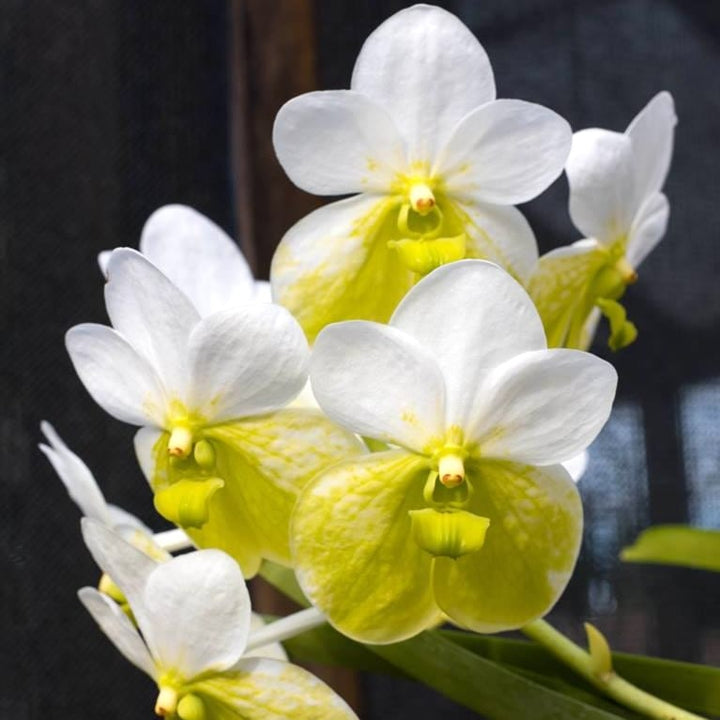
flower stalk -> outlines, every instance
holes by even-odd
[[[586,629],[590,643],[591,652],[587,652],[557,630],[544,620],[540,619],[526,624],[521,630],[528,637],[544,647],[558,659],[590,683],[598,690],[618,703],[647,717],[659,720],[705,720],[700,716],[682,709],[644,691],[628,682],[616,674],[610,665],[599,662],[597,636],[602,637],[596,629],[586,623]]]

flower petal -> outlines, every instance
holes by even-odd
[[[626,131],[632,142],[636,186],[638,201],[642,202],[650,195],[660,191],[667,176],[673,152],[674,128],[677,123],[673,99],[669,92],[663,91],[654,96],[638,115],[632,121]]]
[[[105,634],[127,660],[152,678],[157,680],[157,673],[155,665],[147,647],[136,629],[122,610],[112,599],[91,587],[85,587],[78,591],[79,599]]]
[[[569,460],[562,463],[563,466],[575,483],[579,482],[584,475],[587,469],[589,461],[589,453],[585,450]]]
[[[65,336],[66,347],[78,376],[94,400],[108,413],[121,421],[136,425],[151,425],[162,426],[166,407],[165,391],[153,367],[117,332],[106,326],[91,324],[81,324],[70,329]]]
[[[356,716],[340,697],[321,681],[309,672],[289,663],[267,658],[249,658],[239,661],[236,670],[217,675],[190,685],[187,689],[201,698],[209,718],[257,720],[357,720]]]
[[[317,477],[300,496],[291,529],[297,577],[307,597],[328,616],[329,622],[346,635],[361,642],[388,643],[408,638],[433,625],[440,619],[432,595],[430,581],[431,556],[420,548],[412,537],[409,511],[425,506],[422,491],[430,468],[426,459],[401,450],[377,453],[333,466]]]
[[[143,255],[129,248],[115,249],[108,264],[108,281],[105,287],[105,298],[108,315],[114,328],[126,338],[135,349],[153,365],[169,390],[182,396],[187,382],[187,370],[186,359],[188,338],[194,326],[199,320],[199,315],[185,295]]]
[[[578,328],[582,329],[586,323],[586,318],[593,314],[586,302],[586,295],[591,283],[604,264],[608,262],[608,254],[604,246],[595,239],[584,239],[573,244],[550,251],[541,257],[528,282],[528,291],[535,304],[543,323],[550,347],[562,347],[571,342]],[[586,349],[589,345],[592,337],[581,331],[581,343],[568,346]]]
[[[444,381],[433,355],[413,338],[394,328],[364,321],[351,321],[327,326],[316,339],[311,361],[311,380],[313,392],[319,405],[332,420],[362,435],[404,446],[422,453],[433,438],[442,437],[444,429],[445,392]]]
[[[192,409],[210,422],[220,422],[231,419],[262,414],[280,408],[298,394],[306,382],[309,351],[302,329],[288,311],[278,305],[258,303],[220,312],[204,318],[194,329],[189,342],[189,366],[191,379],[187,402]]]
[[[274,300],[292,311],[311,342],[325,325],[341,320],[360,318],[386,322],[397,304],[414,282],[414,275],[403,266],[396,252],[387,247],[387,242],[397,236],[395,219],[397,204],[394,200],[370,195],[362,195],[323,206],[296,223],[285,235],[273,258],[271,276]]]
[[[576,486],[562,466],[537,468],[509,463],[482,462],[468,471],[475,491],[471,497],[469,509],[490,519],[484,546],[480,551],[453,560],[439,557],[435,562],[433,581],[437,602],[452,622],[479,633],[493,633],[517,628],[546,614],[556,602],[571,576],[580,547],[582,532],[582,506]]]
[[[148,624],[144,603],[144,588],[148,578],[159,563],[125,540],[116,532],[93,520],[83,518],[81,525],[84,541],[94,560],[103,571],[109,575],[126,597],[152,655],[156,657],[147,632]]]
[[[185,529],[199,547],[216,547],[232,555],[241,566],[246,577],[256,574],[263,557],[285,565],[290,565],[288,529],[290,517],[300,490],[319,472],[335,462],[364,452],[364,447],[355,435],[334,425],[319,410],[301,409],[286,409],[265,416],[212,426],[205,429],[202,436],[213,445],[216,457],[214,473],[225,481],[225,486],[214,494],[209,505],[209,521],[200,529]],[[155,446],[155,465],[151,483],[156,492],[185,477],[192,479],[197,476],[198,468],[189,468],[186,473],[169,464],[166,435]]]
[[[46,421],[41,421],[41,429],[51,446],[40,444],[39,447],[48,459],[62,482],[71,498],[76,504],[84,515],[107,525],[111,524],[110,512],[104,497],[94,477],[89,469],[81,459],[67,447],[50,423]]]
[[[444,207],[446,215],[457,217],[453,220],[462,226],[467,236],[467,258],[486,259],[499,265],[521,283],[526,283],[538,260],[538,250],[534,234],[528,222],[520,211],[514,207],[472,201],[464,202],[449,201]]]
[[[487,372],[497,365],[521,352],[545,348],[545,335],[534,305],[520,285],[496,265],[481,260],[465,260],[440,267],[422,280],[402,301],[392,316],[391,325],[410,334],[434,355],[445,379],[447,394],[447,423],[464,427],[471,413],[474,392]]]
[[[158,209],[152,214],[143,227],[140,243],[140,252],[188,297],[202,317],[216,311],[253,301],[254,281],[247,263],[235,242],[218,226],[203,215],[189,207],[181,205],[168,205]]]
[[[665,235],[669,218],[670,209],[667,197],[660,192],[649,196],[640,208],[634,220],[629,236],[626,253],[626,259],[636,269]]]
[[[246,644],[250,625],[250,599],[241,570],[233,559],[219,550],[210,549],[192,552],[158,565],[146,580],[143,599],[149,628],[141,628],[160,668],[177,672],[186,680],[208,671],[220,672],[232,666],[241,656]]]
[[[542,192],[561,174],[570,149],[572,132],[567,122],[557,114],[543,106],[518,100],[504,100],[490,102],[475,109],[460,122],[440,153],[432,174],[441,178],[448,194],[452,197],[468,201],[474,200],[505,205],[511,205],[530,200]]]
[[[570,188],[569,201],[569,210],[573,223],[587,238],[595,238],[606,245],[626,235],[630,228],[636,207],[636,199],[631,139],[626,135],[601,129],[591,128],[573,134],[572,148],[566,164],[566,171]]]
[[[273,143],[278,159],[291,180],[302,189],[318,195],[337,195],[361,192],[388,192],[395,176],[407,167],[404,143],[393,121],[383,108],[368,97],[357,92],[339,90],[306,93],[287,102],[278,112],[273,129]]]
[[[167,439],[167,434],[157,428],[143,427],[138,430],[135,435],[133,441],[135,454],[142,472],[146,479],[150,482],[154,472],[155,463],[154,454],[158,442],[164,435]],[[161,449],[166,453],[167,444]]]
[[[376,29],[365,42],[356,62],[351,83],[352,89],[371,98],[387,109],[407,142],[411,160],[432,164],[438,149],[449,136],[456,124],[472,109],[495,98],[494,78],[487,54],[470,30],[455,16],[442,9],[425,5],[417,5],[396,13]]]
[[[610,364],[591,354],[575,350],[554,349],[523,353],[502,364],[489,374],[477,391],[473,420],[467,433],[479,446],[482,457],[539,465],[551,465],[571,459],[590,444],[605,423],[610,413],[617,383],[617,373]]]

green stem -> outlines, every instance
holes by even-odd
[[[543,620],[536,620],[521,628],[522,633],[543,646],[561,661],[572,669],[604,694],[626,707],[656,720],[706,720],[702,717],[677,707],[638,688],[618,676],[614,671],[598,672],[590,654],[574,643]]]

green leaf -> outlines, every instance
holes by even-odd
[[[485,659],[458,645],[438,632],[430,631],[398,644],[367,647],[373,652],[403,670],[409,676],[435,689],[455,701],[494,720],[615,720],[628,716],[621,710],[609,712],[548,688],[521,675],[509,668]]]
[[[646,691],[674,704],[699,713],[714,715],[720,715],[720,669],[702,665],[661,659],[638,655],[613,652],[612,657],[613,667],[620,676]],[[587,684],[540,646],[525,641],[496,637],[473,635],[466,632],[451,630],[441,631],[443,635],[465,648],[483,657],[528,671],[559,678],[578,687],[591,688]]]
[[[629,562],[652,563],[675,565],[720,572],[720,531],[700,529],[681,525],[661,525],[647,529],[639,536],[634,545],[625,548],[621,553],[621,560]]]

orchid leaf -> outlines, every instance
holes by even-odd
[[[649,563],[674,565],[720,572],[720,531],[695,528],[681,525],[660,525],[644,530],[634,544],[622,550],[621,559],[627,562]]]

